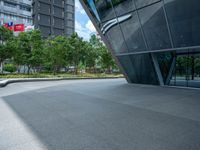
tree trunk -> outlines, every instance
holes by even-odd
[[[24,75],[26,73],[25,68],[25,64],[24,67]]]
[[[17,65],[17,72],[20,73],[20,65]]]
[[[193,55],[192,57],[192,80],[194,80],[195,68],[195,60]]]
[[[30,68],[32,67],[28,66],[27,74],[29,75],[30,73]]]
[[[78,72],[78,67],[77,63],[73,66],[75,66],[75,68],[74,72],[77,76]]]
[[[56,75],[56,66],[54,66],[53,71],[53,75]]]
[[[2,71],[1,69],[1,74],[3,74],[3,61],[1,59],[0,63],[1,67]]]

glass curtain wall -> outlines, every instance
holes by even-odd
[[[200,87],[200,49],[194,49],[200,47],[200,13],[199,0],[80,0],[85,3],[96,26],[101,33],[109,47],[110,47],[128,78],[131,83],[151,84],[158,85],[163,85],[162,79],[165,85],[192,87]]]
[[[176,56],[176,64],[174,68],[172,77],[170,83],[170,85],[174,86],[178,86],[191,87],[200,88],[200,53],[194,52],[189,51],[191,50],[186,50],[188,51],[183,53],[178,52],[180,53],[177,52],[175,58]]]

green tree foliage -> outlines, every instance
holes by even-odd
[[[79,37],[77,33],[73,33],[68,39],[69,43],[69,47],[67,55],[67,61],[68,61],[70,65],[75,67],[75,71],[76,75],[78,72],[79,67],[78,69],[78,67],[80,63],[84,63],[85,55],[86,54],[85,45],[86,44],[83,40],[83,39]]]
[[[61,67],[65,67],[67,64],[67,54],[69,45],[68,47],[68,41],[65,37],[61,36],[58,36],[54,38],[47,39],[45,43],[45,60],[46,66],[52,66],[50,67],[54,74],[59,71]]]
[[[86,68],[88,68],[90,73],[91,71],[92,73],[92,69],[94,73],[95,72],[95,68],[97,64],[97,62],[99,58],[97,49],[94,48],[90,43],[86,42],[84,46],[86,47],[84,48],[86,51],[85,60],[85,64]]]
[[[93,49],[96,52],[92,55],[96,56],[96,61],[101,67],[104,71],[104,72],[108,72],[111,73],[114,67],[115,69],[116,67],[116,66],[111,54],[106,47],[100,40],[100,39],[97,38],[96,35],[92,35],[90,39],[90,44],[92,45]]]
[[[111,73],[113,68],[115,67],[115,63],[110,52],[108,52],[108,49],[104,46],[102,46],[100,50],[101,50],[101,60],[102,68],[103,68],[105,72],[107,72]]]
[[[42,69],[42,65],[44,62],[44,49],[43,44],[44,42],[41,36],[41,32],[38,30],[34,30],[30,32],[30,37],[31,51],[32,55],[30,59],[31,67],[34,68],[39,71]]]
[[[91,35],[89,42],[92,46],[92,47],[97,48],[101,47],[102,45],[103,47],[103,43],[99,40],[101,39],[97,38],[97,36],[93,34],[94,35]]]
[[[4,68],[4,71],[12,73],[16,71],[16,66],[13,64],[5,64],[3,70]]]
[[[14,56],[14,60],[17,65],[19,66],[23,65],[28,67],[28,75],[29,73],[31,68],[41,67],[41,66],[43,62],[43,41],[41,37],[41,34],[39,30],[34,30],[32,31],[26,32],[22,32],[17,36],[15,40],[16,46],[16,51]]]
[[[28,67],[28,73],[29,73],[31,66],[31,57],[32,59],[31,45],[30,36],[31,32],[21,32],[16,39],[16,52],[14,58],[14,62],[15,60],[16,64],[20,66],[23,65]]]
[[[196,57],[198,58],[195,58],[195,63],[194,61],[195,65],[195,70],[199,78],[200,76],[200,57]]]
[[[2,64],[2,74],[3,72],[3,62],[7,59],[12,57],[13,51],[14,48],[12,47],[14,46],[13,41],[13,33],[12,31],[8,29],[3,26],[1,26],[0,29],[0,64]]]
[[[115,64],[110,54],[104,44],[93,34],[88,42],[79,37],[77,33],[73,33],[70,37],[61,36],[51,37],[46,39],[42,39],[41,34],[39,30],[35,30],[27,32],[21,32],[15,37],[13,37],[13,32],[1,26],[0,30],[1,35],[0,54],[0,61],[2,62],[8,58],[12,58],[11,62],[14,62],[18,69],[24,66],[27,68],[27,72],[29,75],[30,70],[37,72],[44,70],[44,68],[48,68],[51,71],[55,73],[59,72],[62,68],[74,68],[74,73],[78,73],[82,69],[91,72],[95,72],[103,70],[110,73]]]
[[[3,44],[3,43],[8,41],[12,39],[13,37],[13,31],[12,31],[9,29],[3,26],[0,26],[0,36],[1,44]]]

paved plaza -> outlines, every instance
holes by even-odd
[[[143,85],[129,84],[123,79],[100,79],[98,80],[88,80],[32,82],[10,84],[4,88],[0,88],[0,150],[93,150],[200,150],[200,90],[190,89],[182,89]]]

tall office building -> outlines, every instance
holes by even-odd
[[[67,36],[74,32],[74,24],[75,13],[74,15],[75,7],[75,1],[73,0],[33,0],[33,23],[35,27],[41,30],[43,36],[46,37],[53,35],[65,35]]]
[[[104,41],[111,51],[117,62],[127,79],[131,83],[136,83],[160,85],[186,86],[187,87],[200,87],[200,0],[81,0],[81,2],[96,28]]]
[[[0,0],[0,25],[4,25],[2,24],[7,23],[14,22],[12,23],[17,24],[19,23],[24,24],[26,26],[32,25],[32,1],[30,0]]]

